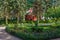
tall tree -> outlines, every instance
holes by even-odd
[[[33,11],[34,9],[33,13],[37,16],[37,21],[36,25],[38,26],[40,18],[42,17],[42,12],[43,12],[42,8],[42,4],[41,0],[36,0],[34,3]]]
[[[6,24],[8,24],[8,6],[9,8],[8,4],[8,0],[4,0],[4,13],[6,20]]]

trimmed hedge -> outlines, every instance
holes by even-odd
[[[60,28],[58,27],[59,28],[55,28],[43,29],[39,29],[43,31],[38,33],[37,32],[32,32],[32,31],[31,27],[30,29],[26,28],[22,29],[24,28],[14,29],[14,27],[6,27],[6,31],[11,34],[23,39],[24,40],[49,40],[55,38],[59,38],[60,36]],[[34,30],[36,31],[38,29]]]

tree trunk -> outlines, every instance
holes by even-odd
[[[17,13],[17,24],[19,24],[19,13]]]
[[[8,24],[8,16],[6,16],[6,24]]]
[[[34,4],[33,13],[37,16],[37,20],[35,24],[38,28],[39,21],[42,15],[42,8],[41,1],[40,0],[36,0]]]

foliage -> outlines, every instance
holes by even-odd
[[[45,15],[46,17],[50,17],[51,19],[51,17],[56,18],[60,18],[60,6],[58,7],[54,8],[56,9],[52,8],[49,8],[47,13]]]
[[[60,37],[60,26],[58,27],[57,25],[55,29],[53,26],[44,26],[34,27],[32,26],[28,27],[30,26],[22,27],[21,27],[19,23],[19,27],[17,24],[17,27],[13,26],[13,24],[8,24],[11,26],[7,26],[6,29],[7,32],[12,34],[13,35],[14,35],[25,40],[48,40],[54,38]],[[34,31],[33,32],[33,30],[34,30]],[[37,30],[38,30],[38,31],[37,32]]]

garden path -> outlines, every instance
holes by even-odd
[[[60,38],[55,38],[57,39],[51,39],[54,40],[60,40]]]
[[[11,35],[6,32],[5,31],[5,27],[0,27],[0,40],[23,40],[21,39],[20,39]]]
[[[54,40],[60,40],[60,38],[55,38],[57,39],[51,39]]]

